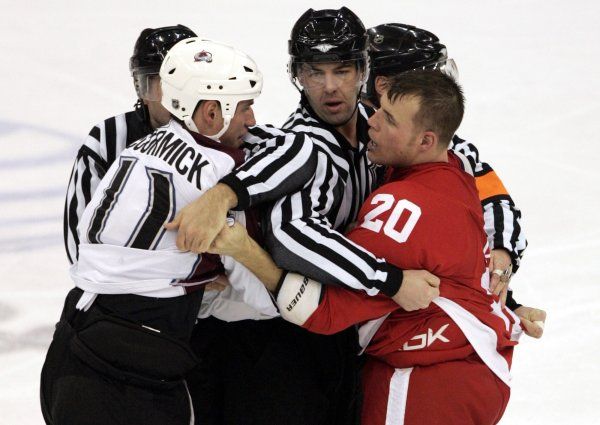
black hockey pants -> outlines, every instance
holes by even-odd
[[[80,289],[74,289],[68,295],[42,370],[41,379],[41,405],[44,418],[47,424],[59,425],[72,424],[83,425],[132,424],[149,425],[189,425],[193,416],[188,392],[183,376],[199,364],[184,339],[168,336],[164,328],[177,323],[162,313],[180,307],[174,316],[187,319],[177,327],[180,334],[189,335],[199,307],[201,294],[162,300],[125,295],[121,296],[99,296],[88,312],[75,310],[75,306],[81,294]],[[118,314],[121,305],[135,313]],[[123,316],[137,316],[135,321],[124,320]],[[152,321],[151,316],[160,318]],[[149,327],[140,326],[142,322]]]
[[[202,359],[202,364],[189,375],[187,380],[194,404],[197,425],[353,425],[359,423],[360,413],[359,359],[357,355],[357,336],[354,328],[332,336],[316,335],[279,318],[259,321],[248,320],[228,323],[212,318],[199,320],[192,337],[192,346],[196,355]]]

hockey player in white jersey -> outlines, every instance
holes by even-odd
[[[172,116],[171,122],[132,144],[120,154],[98,186],[78,225],[79,258],[70,271],[76,287],[69,293],[42,371],[41,384],[41,403],[45,421],[52,424],[191,424],[195,419],[184,377],[198,363],[188,344],[201,304],[205,283],[226,272],[244,284],[237,295],[241,301],[251,304],[260,315],[272,316],[278,313],[258,280],[244,268],[230,259],[178,251],[175,244],[176,235],[163,227],[183,206],[203,193],[244,160],[244,153],[238,149],[248,127],[255,124],[252,105],[262,88],[262,76],[253,60],[244,53],[223,44],[192,37],[180,42],[170,50],[161,68],[162,103]],[[237,213],[237,221],[251,220],[243,213]]]

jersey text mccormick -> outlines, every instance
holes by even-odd
[[[202,190],[201,185],[201,169],[209,163],[207,160],[203,159],[201,153],[179,138],[172,140],[175,134],[162,130],[153,133],[143,138],[131,145],[131,148],[145,154],[155,156],[163,160],[173,167],[191,183],[195,183],[198,190]]]

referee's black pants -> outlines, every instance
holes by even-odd
[[[332,336],[324,336],[311,333],[280,318],[256,321],[250,320],[228,323],[212,318],[199,320],[194,330],[191,343],[195,354],[203,360],[201,364],[187,379],[196,414],[196,425],[353,425],[359,423],[360,399],[359,370],[359,359],[357,355],[357,336],[354,328]]]

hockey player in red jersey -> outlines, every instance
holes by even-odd
[[[261,270],[257,274],[276,295],[281,314],[286,319],[317,333],[334,333],[353,325],[359,325],[360,342],[368,358],[363,374],[364,397],[362,424],[496,424],[502,416],[510,394],[510,367],[513,348],[521,332],[518,320],[489,289],[489,248],[484,230],[481,206],[473,177],[464,171],[459,160],[446,148],[463,117],[463,98],[460,89],[451,78],[437,71],[414,71],[391,79],[381,107],[369,121],[371,140],[368,157],[374,162],[395,167],[389,182],[371,195],[361,209],[357,225],[348,235],[352,241],[402,269],[428,269],[440,277],[440,294],[429,307],[418,303],[405,310],[383,295],[371,297],[362,292],[319,283],[295,273],[282,273],[270,263],[265,253],[257,253],[256,246],[236,240],[237,247],[227,240],[240,229],[225,229],[214,245],[214,251],[229,253],[251,268]],[[423,298],[436,289],[426,284],[417,289]],[[252,257],[247,246],[255,247]]]
[[[448,148],[462,156],[465,166],[472,169],[483,210],[484,224],[490,245],[490,288],[497,294],[502,288],[506,306],[518,315],[527,334],[538,339],[543,335],[543,323],[546,317],[545,311],[519,304],[512,296],[512,291],[505,284],[509,282],[511,275],[517,271],[527,244],[522,227],[521,213],[499,177],[489,164],[481,161],[477,147],[454,134]],[[379,25],[368,29],[370,70],[365,90],[362,94],[362,102],[379,107],[379,99],[385,90],[387,77],[417,69],[438,69],[458,79],[458,70],[454,61],[448,57],[447,48],[436,35],[424,29],[400,23],[389,23]]]

